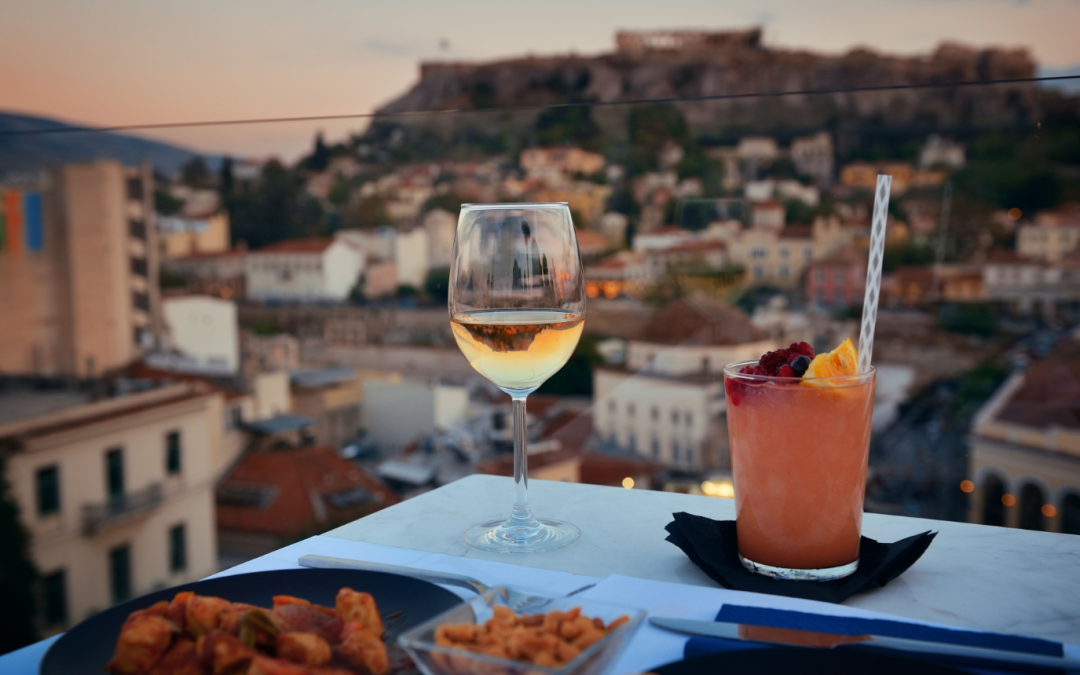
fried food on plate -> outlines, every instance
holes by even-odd
[[[105,667],[115,675],[387,675],[391,665],[382,637],[385,631],[376,602],[370,594],[342,587],[334,608],[321,606],[304,599],[285,595],[274,596],[271,609],[188,592],[177,593],[173,599],[130,614],[121,629],[113,658]]]

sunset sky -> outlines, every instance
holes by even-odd
[[[947,38],[975,45],[1026,46],[1042,65],[1060,72],[1080,73],[1080,0],[840,0],[828,3],[793,0],[765,0],[755,4],[701,0],[634,2],[427,0],[310,0],[306,2],[275,0],[4,0],[0,21],[0,110],[44,115],[74,122],[100,125],[367,112],[404,91],[416,81],[418,62],[427,59],[480,60],[527,54],[598,53],[612,49],[615,30],[669,28],[721,29],[763,25],[768,44],[837,53],[859,45],[902,55],[925,52]],[[308,147],[317,128],[332,138],[364,126],[356,122],[259,125],[153,131],[152,136],[209,152],[257,156],[276,154],[292,159]]]

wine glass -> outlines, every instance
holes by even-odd
[[[509,519],[483,523],[470,528],[463,536],[468,544],[482,550],[498,552],[536,552],[557,549],[578,539],[581,533],[575,525],[533,517],[527,499],[526,397],[563,366],[574,351],[583,331],[585,304],[583,275],[573,223],[567,203],[541,203],[533,204],[466,204],[461,207],[451,263],[448,304],[454,338],[471,366],[512,398],[513,422],[515,503]]]

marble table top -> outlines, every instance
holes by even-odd
[[[539,554],[490,554],[469,548],[460,537],[470,525],[507,516],[513,499],[513,479],[475,474],[328,532],[326,536],[438,553],[495,560],[519,565],[602,577],[617,574],[660,581],[714,587],[715,583],[664,537],[673,512],[683,511],[718,519],[734,519],[733,500],[671,493],[530,480],[530,500],[535,515],[570,521],[582,530],[581,540],[559,551]],[[860,594],[846,601],[846,605],[965,628],[1034,636],[1080,644],[1080,536],[872,514],[865,515],[863,534],[880,541],[893,541],[928,530],[940,532],[930,548],[912,568],[884,588]]]

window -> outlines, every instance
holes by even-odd
[[[636,453],[637,451],[636,434],[630,433],[628,441],[628,447],[631,453]]]
[[[131,583],[130,550],[129,545],[123,545],[111,550],[109,554],[110,576],[111,591],[114,604],[122,602],[131,597]]]
[[[46,627],[64,626],[67,622],[67,615],[66,581],[64,570],[60,570],[42,577],[42,616]]]
[[[149,296],[145,293],[134,292],[133,295],[133,304],[135,308],[145,311],[149,311],[150,307]]]
[[[1045,529],[1045,519],[1042,510],[1045,500],[1042,490],[1038,486],[1028,483],[1021,489],[1019,506],[1020,510],[1019,525],[1022,529],[1041,531]]]
[[[786,266],[781,266],[780,271],[780,277],[783,278],[787,278],[789,275],[789,268]]]
[[[146,226],[144,220],[130,219],[129,222],[129,234],[134,238],[141,240],[146,240]]]
[[[651,442],[651,455],[654,460],[658,460],[660,456],[660,444],[658,439],[654,437]]]
[[[654,421],[658,421],[659,417],[659,410],[657,406],[652,406],[650,413],[651,419]]]
[[[834,280],[835,278],[836,283],[841,284],[845,281],[845,275],[843,270],[837,270],[834,275]]]
[[[787,246],[781,248],[780,252],[781,256],[785,258],[789,256],[789,250]]]
[[[680,462],[680,449],[677,441],[673,442],[672,449],[672,455],[674,464]]]
[[[51,465],[40,469],[36,472],[37,502],[38,515],[42,517],[58,513],[60,508],[59,473],[58,465]]]
[[[610,414],[615,414],[617,406],[616,400],[609,399],[608,404],[608,409]]]
[[[994,475],[988,475],[983,484],[983,511],[982,524],[1004,526],[1004,506],[1002,500],[1005,494],[1005,490],[1003,482],[1000,478]]]
[[[1060,529],[1062,533],[1080,535],[1080,494],[1071,492],[1062,499],[1061,506],[1061,527]]]
[[[689,464],[693,464],[693,450],[689,448],[686,451],[686,463]]]
[[[627,408],[627,413],[629,417],[634,417],[636,413],[636,409],[634,404],[629,404]]]
[[[760,266],[755,266],[754,273],[755,279],[761,280],[764,276],[764,269]]]
[[[673,425],[677,425],[679,421],[679,412],[676,410],[672,410],[671,415],[671,421]]]
[[[174,431],[167,434],[166,439],[166,473],[169,475],[178,475],[181,471],[181,441],[180,432]]]
[[[107,495],[110,498],[122,497],[125,491],[124,480],[124,473],[122,449],[118,448],[108,450],[105,457],[106,469]]]
[[[170,572],[177,573],[185,571],[187,567],[185,528],[184,524],[179,524],[169,529],[169,558]]]
[[[685,415],[685,422],[687,427],[692,427],[693,423],[693,416],[691,412],[687,412]]]
[[[806,247],[804,251],[804,256],[807,261],[812,260],[813,256],[812,248],[808,247]]]
[[[136,275],[144,277],[148,277],[148,264],[146,259],[140,258],[131,258],[130,260],[131,272]]]

